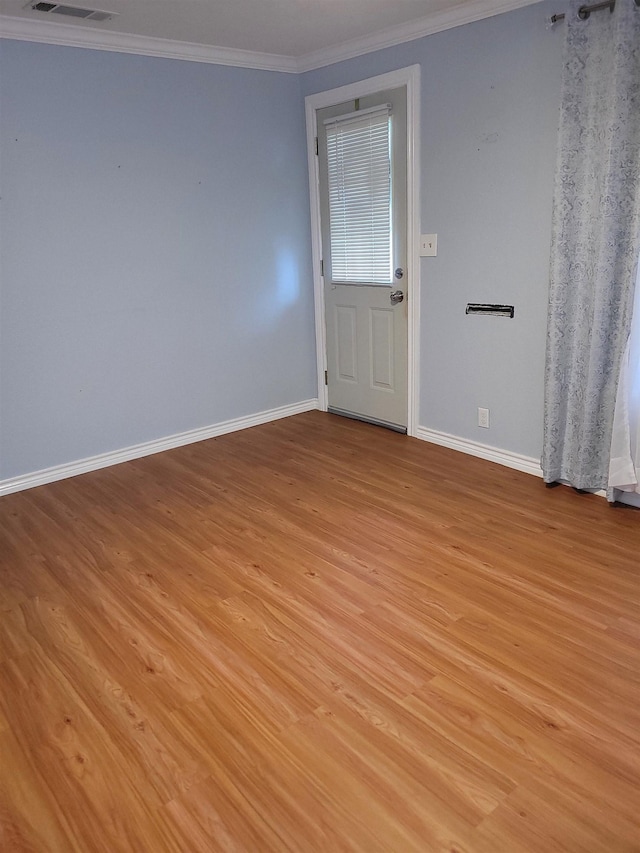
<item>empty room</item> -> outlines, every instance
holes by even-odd
[[[66,3],[0,0],[0,850],[4,853],[334,853],[640,853],[640,0],[107,0]]]

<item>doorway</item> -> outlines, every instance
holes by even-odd
[[[417,353],[419,305],[417,249],[418,229],[418,109],[419,65],[306,98],[312,222],[319,408],[356,417],[415,435],[417,424]],[[366,158],[365,171],[379,176],[364,191],[376,222],[374,227],[361,229],[358,219],[363,188],[357,184],[359,164],[352,156],[354,150]],[[389,151],[389,186],[384,185],[384,153],[387,142]],[[350,185],[349,168],[356,177],[356,188]],[[389,222],[385,220],[385,206],[389,207]],[[352,215],[356,218],[354,229],[350,224]],[[361,249],[366,243],[369,255]]]

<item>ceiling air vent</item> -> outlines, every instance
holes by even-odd
[[[106,12],[99,10],[83,8],[55,3],[47,2],[29,2],[25,8],[28,8],[37,11],[94,21],[105,21],[110,19],[119,13]]]

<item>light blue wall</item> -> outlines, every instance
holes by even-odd
[[[438,234],[438,257],[421,260],[421,290],[422,304],[419,423],[423,426],[539,459],[541,447],[546,308],[552,196],[562,59],[563,23],[549,31],[546,23],[552,13],[564,10],[564,2],[544,2],[305,74],[302,81],[304,96],[417,63],[421,64],[421,232]],[[493,302],[515,304],[515,319],[465,316],[466,302]],[[491,429],[477,427],[477,407],[491,408]]]
[[[290,75],[3,40],[0,63],[1,154],[0,357],[0,480],[316,396],[313,311],[304,120],[299,78]]]
[[[537,458],[540,454],[548,259],[563,28],[547,29],[546,20],[566,4],[547,1],[300,76],[7,41],[0,42],[0,238],[0,480],[313,397],[315,381],[307,183],[302,96],[416,63],[421,64],[421,231],[439,234],[439,257],[421,260],[420,425]],[[514,303],[515,320],[464,316],[468,300]],[[476,427],[477,406],[491,408],[491,430]]]

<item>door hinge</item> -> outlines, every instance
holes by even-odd
[[[328,386],[328,372],[326,369],[324,372],[325,384],[325,386]]]
[[[319,153],[319,146],[318,137],[315,137],[315,153],[317,157]]]
[[[320,267],[321,277],[324,277],[324,263],[322,259],[320,261]]]

